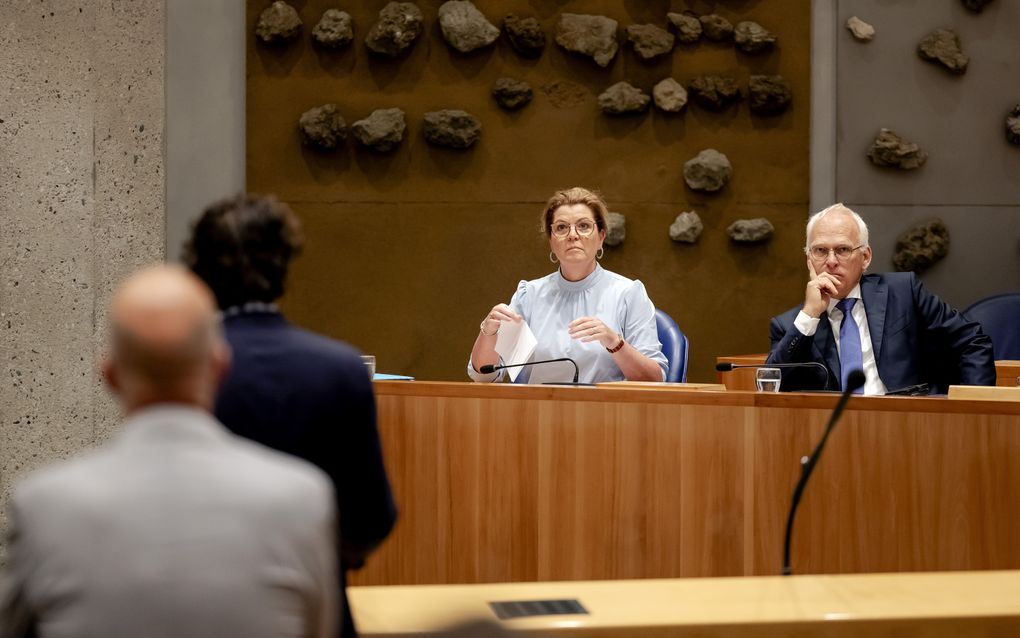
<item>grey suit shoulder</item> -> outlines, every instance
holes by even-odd
[[[10,550],[7,593],[0,603],[0,636],[34,629],[39,636],[251,636],[334,636],[336,609],[335,503],[329,479],[314,466],[231,435],[210,415],[184,407],[155,408],[130,421],[111,443],[77,459],[36,473],[18,485],[9,505]]]

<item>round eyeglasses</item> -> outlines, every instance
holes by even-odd
[[[854,247],[847,245],[841,245],[831,248],[820,246],[815,246],[810,248],[806,251],[813,261],[819,262],[823,262],[827,260],[830,254],[834,254],[837,260],[841,262],[847,261],[855,251],[865,247],[864,245]]]
[[[593,220],[583,219],[573,224],[569,224],[565,222],[556,222],[551,225],[551,234],[559,238],[563,238],[568,236],[572,227],[580,237],[586,237],[591,235],[596,228],[596,224]]]

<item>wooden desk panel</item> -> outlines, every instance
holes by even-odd
[[[755,375],[755,369],[738,369],[727,372],[717,372],[717,381],[728,389],[754,391],[756,390]],[[995,362],[996,372],[996,386],[1017,386],[1017,380],[1020,376],[1020,361],[1010,360],[999,360]],[[730,363],[742,365],[763,365],[767,358],[768,354],[752,354],[750,355],[734,355],[717,357],[717,363]]]
[[[1000,360],[996,362],[996,386],[1003,386],[1014,387],[1018,385],[1018,379],[1020,379],[1020,361],[1012,360]]]
[[[780,569],[783,527],[800,456],[807,454],[820,436],[835,395],[689,391],[666,388],[528,388],[418,382],[376,382],[380,429],[401,517],[393,536],[351,581],[360,584],[462,583],[776,574]],[[854,397],[832,437],[802,502],[794,535],[795,573],[1020,568],[1020,404],[921,397]]]

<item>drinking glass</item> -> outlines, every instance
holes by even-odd
[[[777,368],[762,367],[757,369],[756,374],[756,381],[758,392],[778,392],[780,387],[781,379],[781,370]]]
[[[376,357],[373,355],[362,355],[361,358],[362,361],[366,367],[370,378],[374,377],[376,369]]]

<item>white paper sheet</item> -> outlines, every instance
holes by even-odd
[[[510,321],[502,322],[498,334],[495,349],[502,359],[503,364],[515,364],[528,362],[537,345],[537,340],[527,323],[522,320],[518,322]],[[515,381],[523,368],[518,367],[506,369],[511,381]]]

